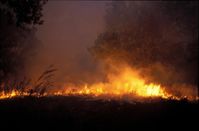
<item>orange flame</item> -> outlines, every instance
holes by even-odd
[[[92,85],[88,86],[87,83],[85,86],[79,87],[70,87],[66,86],[64,90],[60,92],[61,91],[59,91],[54,94],[61,95],[91,95],[98,96],[102,95],[117,96],[121,96],[125,95],[143,97],[153,97],[170,98],[172,97],[172,95],[166,92],[163,87],[162,87],[158,84],[151,83],[147,84],[146,84],[145,80],[144,80],[139,76],[137,72],[133,71],[131,68],[125,67],[123,70],[116,74],[109,74],[108,77],[108,82],[104,83],[96,83]]]
[[[96,83],[89,85],[86,84],[82,86],[66,86],[62,89],[60,89],[57,91],[49,91],[42,95],[38,93],[31,94],[32,95],[38,97],[43,96],[64,95],[62,96],[75,95],[88,95],[96,97],[101,96],[112,97],[110,98],[115,97],[119,98],[123,96],[127,96],[131,98],[152,98],[156,97],[166,99],[172,99],[179,100],[186,97],[179,97],[167,92],[164,87],[163,87],[159,84],[152,83],[148,83],[141,77],[140,77],[138,72],[127,66],[120,69],[115,73],[112,73],[108,74],[107,78],[108,78],[107,82],[102,82]],[[22,97],[30,95],[30,93],[29,93],[25,91],[23,92],[15,90],[11,91],[7,93],[3,92],[0,92],[0,99],[3,99],[17,97]],[[190,98],[186,96],[187,99],[192,100],[193,100],[191,96]],[[198,98],[197,96],[196,101]]]
[[[22,92],[15,90],[13,90],[7,93],[3,91],[1,92],[0,93],[0,99],[4,99],[11,98],[19,96],[26,96],[30,95],[26,92]]]

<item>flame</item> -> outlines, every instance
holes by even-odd
[[[125,67],[121,72],[121,69],[118,73],[114,74],[109,74],[108,77],[108,82],[102,83],[102,82],[94,84],[93,84],[89,86],[86,84],[82,87],[70,87],[66,86],[64,91],[55,93],[58,95],[68,95],[66,94],[75,95],[89,95],[98,96],[102,95],[113,96],[123,96],[125,95],[143,97],[153,97],[170,98],[172,97],[172,95],[166,92],[162,86],[161,88],[161,85],[153,83],[146,84],[145,80],[140,77],[137,72],[133,71],[131,68]]]
[[[179,100],[185,98],[189,100],[198,100],[198,97],[194,98],[192,97],[182,96],[180,97],[173,94],[169,93],[165,90],[166,88],[156,83],[150,83],[146,82],[146,80],[141,77],[140,76],[138,72],[127,66],[126,67],[120,68],[118,69],[116,73],[109,73],[107,76],[107,81],[105,82],[100,82],[89,85],[87,84],[80,86],[75,86],[75,84],[72,86],[67,85],[63,88],[58,90],[59,91],[53,90],[55,91],[48,91],[42,95],[38,93],[34,93],[30,95],[33,96],[39,97],[44,96],[55,96],[60,95],[64,96],[73,95],[87,95],[96,97],[105,96],[109,98],[120,98],[123,96],[127,96],[134,99],[141,98],[155,98],[172,99]],[[23,91],[13,90],[9,92],[3,92],[5,91],[0,92],[0,99],[4,99],[16,97],[21,97],[28,96],[31,94],[27,92],[29,91]]]
[[[0,92],[0,99],[4,99],[16,97],[21,96],[26,96],[30,95],[26,92],[23,92],[15,90],[11,90],[13,91],[7,92],[4,91]]]

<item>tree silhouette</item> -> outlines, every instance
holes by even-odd
[[[41,20],[42,14],[43,5],[48,1],[46,0],[0,0],[0,83],[4,82],[4,83],[9,80],[16,75],[20,73],[22,75],[23,70],[25,61],[27,56],[30,55],[32,50],[35,45],[35,43],[39,43],[35,36],[36,27],[35,26],[43,23],[43,20]]]
[[[177,72],[178,77],[174,77],[174,74],[171,75],[172,79],[176,79],[176,81],[182,81],[194,84],[198,84],[198,43],[198,2],[193,2],[188,1],[184,2],[161,2],[163,1],[155,2],[145,2],[139,1],[135,2],[113,2],[110,4],[105,17],[106,25],[105,31],[100,34],[95,42],[94,46],[90,48],[91,53],[98,59],[111,59],[119,62],[124,61],[131,65],[135,67],[146,68],[150,67],[158,62],[164,68],[169,70],[173,70],[173,72]],[[159,74],[156,79],[159,79]],[[162,76],[166,76],[164,73]]]

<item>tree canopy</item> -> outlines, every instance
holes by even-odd
[[[22,74],[24,67],[24,63],[27,58],[27,56],[31,54],[34,48],[33,47],[39,42],[35,36],[36,26],[37,25],[39,25],[43,23],[42,16],[42,11],[44,4],[48,1],[46,0],[0,0],[0,82],[8,80],[12,75],[12,77],[19,73],[22,75],[23,73]]]
[[[167,78],[163,80],[168,79],[167,84],[170,79],[170,82],[175,81],[182,81],[194,84],[198,83],[198,23],[198,2],[189,1],[183,2],[165,2],[161,1],[157,2],[144,1],[119,2],[115,1],[117,2],[112,2],[109,6],[105,17],[106,25],[105,31],[100,34],[95,42],[94,46],[90,48],[91,53],[98,59],[104,60],[105,59],[109,59],[120,62],[126,62],[133,67],[146,68],[150,69],[155,65],[159,64],[165,70],[161,72],[156,76],[151,74],[154,72],[150,72],[150,76],[155,76],[154,79],[160,80],[159,77],[162,76],[166,76],[164,73],[172,70],[173,73]],[[152,71],[158,70],[157,68]]]

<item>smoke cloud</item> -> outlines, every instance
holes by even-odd
[[[176,95],[193,96],[198,96],[198,23],[198,2],[144,2],[140,1],[138,2],[113,2],[109,7],[105,16],[106,26],[105,31],[98,36],[94,46],[90,48],[91,53],[98,59],[107,62],[108,65],[122,63],[126,63],[130,66],[140,71],[142,76],[150,82],[156,82],[166,87],[168,91],[175,92]]]
[[[99,33],[103,31],[104,27],[104,19],[106,4],[106,2],[85,2],[77,1],[73,2],[67,1],[50,1],[44,6],[43,15],[44,24],[38,27],[37,36],[40,41],[41,41],[42,45],[40,46],[35,54],[35,56],[31,57],[27,64],[30,70],[27,73],[31,78],[36,79],[49,65],[53,64],[58,70],[55,75],[54,80],[58,88],[62,86],[67,83],[71,83],[80,84],[87,82],[88,83],[99,81],[103,78],[103,75],[100,64],[96,61],[88,51],[88,47],[92,46]]]
[[[44,25],[40,27],[37,34],[38,38],[43,44],[37,54],[28,65],[31,70],[28,72],[31,77],[36,77],[49,65],[53,64],[58,70],[56,74],[55,81],[59,89],[68,84],[75,84],[79,85],[87,83],[94,83],[106,81],[108,73],[113,72],[115,65],[127,65],[140,72],[140,75],[149,82],[154,82],[165,86],[169,92],[175,92],[176,95],[185,95],[197,96],[198,84],[198,17],[198,2],[192,2],[132,2],[75,2],[51,1],[44,7]]]

